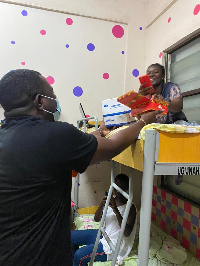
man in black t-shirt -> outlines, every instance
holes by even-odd
[[[92,134],[87,134],[80,131],[73,126],[65,122],[57,122],[60,111],[58,102],[52,88],[41,74],[32,70],[15,70],[6,74],[0,81],[0,103],[4,109],[5,119],[0,130],[0,254],[0,265],[13,266],[68,266],[72,265],[71,255],[70,228],[71,169],[81,173],[85,171],[88,166],[104,160],[110,159],[118,154],[134,142],[143,126],[156,120],[154,116],[160,112],[153,112],[142,116],[140,121],[108,139],[102,137],[103,129]]]

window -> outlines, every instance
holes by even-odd
[[[178,84],[181,90],[183,98],[183,110],[189,122],[195,121],[200,125],[200,30],[197,30],[179,42],[164,51],[165,53],[166,76],[166,80]],[[200,176],[184,176],[181,184],[177,185],[176,180],[174,176],[163,176],[161,182],[161,186],[166,189],[176,194],[181,197],[194,203],[200,205]]]
[[[167,80],[178,84],[181,90],[183,98],[184,109],[183,110],[187,117],[189,122],[195,121],[200,124],[200,29],[194,33],[188,36],[182,41],[178,44],[174,45],[165,51],[166,55]]]

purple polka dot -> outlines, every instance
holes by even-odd
[[[27,16],[28,14],[29,13],[25,10],[24,10],[20,13],[24,16]]]
[[[73,89],[73,94],[78,97],[80,97],[83,93],[83,91],[81,87],[77,86]]]
[[[90,51],[94,51],[95,47],[94,44],[90,43],[87,45],[87,49]]]
[[[132,72],[132,73],[134,77],[138,77],[139,75],[139,71],[136,69],[135,68]]]
[[[139,27],[139,30],[142,30],[142,27]]]
[[[15,44],[15,41],[11,41],[11,44]]]
[[[123,51],[120,53],[124,54],[126,52]]]
[[[80,183],[78,183],[78,186],[80,186]]]
[[[69,48],[69,45],[67,44],[64,46],[67,48]]]

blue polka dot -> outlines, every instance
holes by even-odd
[[[132,73],[134,77],[138,77],[139,75],[139,71],[136,69],[135,68],[132,72]]]
[[[120,53],[124,54],[126,52],[123,51]]]
[[[94,44],[90,43],[87,45],[87,49],[90,51],[94,51],[95,47]]]
[[[83,89],[81,87],[77,86],[73,89],[73,94],[78,97],[80,97],[83,93]]]
[[[69,48],[69,45],[67,44],[64,46],[67,48]]]
[[[11,44],[15,44],[15,41],[11,41]]]
[[[142,30],[142,27],[139,27],[140,30]]]
[[[28,14],[29,13],[25,10],[24,10],[20,13],[24,16],[27,16]]]

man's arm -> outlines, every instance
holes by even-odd
[[[147,124],[151,123],[156,122],[156,115],[161,113],[162,111],[162,110],[151,112],[145,114],[141,116],[141,120],[138,121],[130,125],[130,126],[123,130],[119,131],[119,132],[108,139],[101,137],[94,134],[96,137],[98,142],[98,146],[96,151],[90,163],[90,165],[94,164],[98,162],[111,159],[122,152],[124,150],[134,142],[137,138],[141,129]]]

